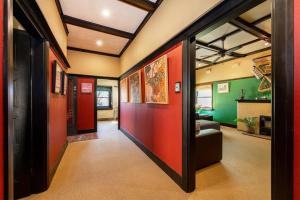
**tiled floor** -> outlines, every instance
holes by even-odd
[[[50,187],[46,192],[40,194],[29,196],[28,200],[94,200],[169,200],[185,200],[189,199],[210,200],[270,200],[270,141],[244,135],[234,129],[222,127],[224,134],[224,152],[222,162],[205,169],[197,172],[197,184],[195,192],[188,194],[184,192],[157,166],[136,146],[121,133],[117,130],[117,126],[116,122],[100,122],[98,125],[101,132],[101,139],[70,143]]]

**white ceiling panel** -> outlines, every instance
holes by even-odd
[[[240,16],[243,19],[250,23],[267,15],[271,13],[272,7],[272,0],[268,0],[263,3],[257,6],[252,9],[251,9],[245,13]]]
[[[202,48],[198,49],[197,48],[196,54],[196,58],[201,59],[201,58],[216,54],[216,52],[214,51],[212,51]]]
[[[248,45],[236,51],[236,53],[246,54],[254,51],[266,48],[271,46],[270,44],[268,45],[264,45],[267,43],[264,41],[260,41],[255,43],[254,43],[250,45]]]
[[[221,56],[219,55],[206,59],[205,60],[213,62],[218,58]],[[217,62],[222,62],[220,61],[226,60],[231,58],[233,57],[229,56],[225,55],[225,56],[220,58]]]
[[[271,34],[272,30],[271,19],[267,20],[255,26]]]
[[[198,40],[208,43],[208,42],[212,41],[217,38],[222,37],[222,36],[231,32],[237,29],[236,27],[228,23],[225,24],[219,27],[205,35],[201,37],[197,36],[196,36]]]
[[[237,46],[250,41],[257,39],[256,37],[244,31],[242,31],[238,33],[226,38],[225,42],[224,43],[224,47],[225,49],[229,49]],[[217,46],[221,48],[222,48],[222,42],[220,41],[213,43],[213,45]]]
[[[77,18],[105,26],[121,30],[132,33],[134,33],[143,20],[147,14],[147,12],[141,9],[139,9],[117,0],[83,0],[85,1],[79,0],[60,0],[62,8],[64,15],[68,15]],[[104,11],[105,15],[102,15]]]
[[[69,31],[68,40],[68,46],[97,51],[114,54],[119,54],[128,41],[128,39],[112,35],[83,28],[77,26],[69,25],[68,26]],[[96,46],[96,42],[100,40],[103,44],[100,46]]]

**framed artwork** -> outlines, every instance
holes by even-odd
[[[62,80],[61,93],[62,95],[66,95],[67,91],[67,86],[68,78],[66,73],[64,71],[62,74]]]
[[[145,102],[147,103],[162,104],[168,104],[168,60],[166,55],[159,58],[153,62],[148,65],[144,67],[145,80]]]
[[[129,88],[130,96],[129,94],[130,103],[140,103],[142,102],[141,81],[141,71],[139,70],[135,72],[128,77],[129,81]]]
[[[128,102],[128,80],[129,79],[125,78],[121,80],[120,83],[120,97],[121,95],[120,100],[122,102]]]
[[[218,93],[229,93],[229,83],[228,82],[226,83],[221,83],[217,85],[218,87]]]
[[[53,62],[52,71],[52,92],[56,94],[59,94],[61,91],[62,79],[62,75],[63,71],[58,62],[56,61]]]
[[[91,83],[81,83],[81,93],[83,93],[88,94],[93,92],[93,84]]]

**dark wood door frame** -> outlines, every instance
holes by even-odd
[[[293,28],[294,16],[293,10],[294,8],[293,1],[279,0],[273,0],[272,9],[272,63],[273,67],[272,78],[273,82],[272,87],[272,139],[271,188],[271,192],[272,200],[288,200],[293,199],[293,156],[294,148],[293,144],[294,136],[294,54],[294,26]],[[194,166],[195,156],[192,150],[194,148],[194,137],[187,137],[191,133],[193,134],[195,120],[191,117],[189,121],[184,122],[184,126],[189,127],[186,131],[186,135],[183,139],[187,141],[186,147],[183,146],[190,155],[187,154],[185,159],[190,173],[195,170]],[[190,60],[195,59],[195,54],[194,50],[188,47],[193,46],[195,34],[186,41],[190,43],[186,45],[185,51],[189,51],[189,58],[185,61],[187,69],[194,67],[194,63],[190,64]],[[195,88],[186,83],[185,89],[189,90],[190,99],[184,105],[189,114],[193,116],[194,110],[188,105],[194,105],[194,98]],[[192,71],[190,75],[186,74],[185,75],[191,84],[195,83],[195,75]],[[188,187],[194,187],[194,177],[188,175],[189,183]],[[231,12],[240,15],[242,10],[234,8]],[[217,21],[210,27],[216,27]],[[205,35],[208,30],[202,29]],[[233,16],[228,15],[229,18]]]

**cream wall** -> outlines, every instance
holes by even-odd
[[[118,81],[114,80],[97,79],[97,85],[100,86],[111,86],[112,88],[112,103],[113,109],[111,110],[98,110],[97,113],[97,118],[98,120],[105,119],[110,119],[117,118],[118,106]]]
[[[67,55],[67,36],[64,29],[63,24],[60,17],[55,1],[56,0],[36,0],[36,1],[44,16],[49,26],[64,54]]]
[[[263,56],[267,55],[271,55],[271,51],[267,51],[265,52],[249,56],[244,58],[238,59],[220,64],[212,66],[213,67],[201,69],[196,71],[196,84],[206,83],[223,80],[227,80],[232,79],[245,77],[254,76],[252,72],[252,68],[254,64],[253,59]],[[207,69],[211,69],[211,73],[207,73]]]
[[[120,75],[120,59],[115,57],[105,56],[100,55],[81,52],[68,50],[67,57],[71,67],[67,72],[69,73],[76,74],[92,75],[96,76],[100,76],[119,77]]]
[[[214,7],[221,0],[164,0],[141,31],[121,57],[121,73],[123,73],[150,54],[169,40],[189,25],[198,18],[204,14],[210,9]]]

